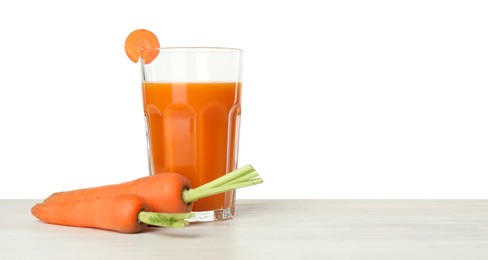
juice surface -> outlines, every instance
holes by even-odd
[[[143,101],[148,134],[148,144],[151,174],[166,172],[176,172],[184,175],[190,180],[193,187],[197,187],[234,170],[237,165],[238,135],[241,109],[240,100],[241,83],[214,82],[206,83],[143,83],[143,84]],[[228,208],[234,200],[232,191],[199,200],[195,203],[193,211],[201,211]]]

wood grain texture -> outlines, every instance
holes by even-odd
[[[148,232],[130,235],[100,230],[67,227],[44,224],[31,216],[30,209],[38,200],[0,200],[0,259],[32,259],[37,256],[43,259],[131,259],[250,259],[441,259],[488,259],[488,200],[238,200],[237,214],[233,220],[210,223],[193,223],[185,229],[173,229],[151,228]]]

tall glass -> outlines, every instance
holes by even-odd
[[[176,172],[182,174],[189,179],[194,188],[237,169],[238,148],[241,108],[241,72],[242,50],[227,48],[161,48],[143,50],[142,57],[147,57],[148,64],[142,59],[142,79],[143,101],[146,124],[147,141],[150,175],[166,172]],[[196,201],[193,208],[197,221],[210,221],[228,219],[234,215],[235,203],[235,190]]]

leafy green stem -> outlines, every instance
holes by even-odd
[[[194,216],[194,213],[163,213],[151,212],[141,211],[138,215],[138,220],[143,223],[150,225],[163,227],[180,228],[187,226],[189,223],[189,219]]]
[[[183,200],[187,203],[190,203],[198,200],[202,198],[221,193],[236,189],[258,184],[262,183],[263,181],[259,176],[259,175],[251,165],[247,165],[227,174],[208,183],[198,187],[194,189],[184,190],[182,196]]]
[[[229,173],[225,175],[198,187],[196,188],[199,189],[203,189],[216,187],[226,183],[232,180],[233,179],[241,176],[244,175],[250,171],[254,170],[254,168],[250,165],[246,165]]]

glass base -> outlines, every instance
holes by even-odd
[[[195,216],[189,219],[189,222],[209,222],[225,220],[230,219],[234,216],[234,209],[228,208],[226,209],[222,209],[206,211],[194,211],[191,213],[195,213]]]

